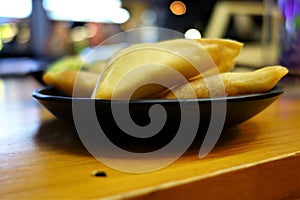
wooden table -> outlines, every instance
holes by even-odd
[[[105,166],[87,152],[81,142],[73,127],[64,121],[57,119],[38,103],[31,95],[32,91],[41,86],[31,77],[0,79],[0,199],[92,199],[98,198],[119,199],[184,199],[188,198],[207,199],[292,199],[300,196],[300,82],[291,83],[287,84],[285,93],[280,98],[264,111],[253,118],[235,127],[224,131],[218,143],[210,154],[202,160],[198,156],[198,148],[192,148],[188,151],[178,160],[169,166],[160,170],[147,173],[137,174],[124,173]],[[96,171],[101,172],[98,177],[92,174]]]

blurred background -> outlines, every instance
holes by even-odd
[[[109,37],[120,32],[136,28],[154,26],[162,27],[176,30],[192,38],[207,37],[217,37],[234,39],[257,46],[257,44],[261,45],[265,33],[263,27],[263,19],[267,12],[263,2],[258,0],[251,0],[245,1],[241,0],[229,1],[205,0],[184,0],[180,1],[168,0],[0,0],[0,58],[22,58],[47,61],[51,61],[67,55],[79,54],[87,48],[94,47]],[[262,60],[250,58],[251,61],[241,61],[241,65],[258,65],[257,60]],[[148,32],[147,37],[155,37]],[[5,67],[11,70],[16,68],[9,67]],[[267,38],[268,42],[273,39]],[[256,60],[254,64],[250,62]],[[258,51],[255,48],[253,52]]]

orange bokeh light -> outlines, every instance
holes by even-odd
[[[173,2],[172,2],[170,6],[170,10],[171,10],[173,14],[178,15],[182,15],[186,13],[186,5],[181,1],[175,1]]]

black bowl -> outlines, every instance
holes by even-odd
[[[251,118],[265,109],[279,97],[283,92],[283,87],[277,86],[268,92],[263,93],[237,96],[214,98],[171,100],[133,100],[129,101],[129,108],[126,101],[114,100],[113,101],[87,98],[75,98],[63,96],[53,87],[46,87],[33,91],[33,97],[42,105],[57,117],[72,123],[76,126],[76,122],[84,123],[85,128],[82,130],[88,134],[95,131],[89,127],[94,126],[95,121],[99,125],[108,138],[120,147],[124,149],[132,151],[147,152],[159,149],[170,142],[176,135],[182,124],[182,112],[185,113],[184,117],[193,126],[197,124],[196,129],[185,127],[184,135],[189,136],[196,130],[196,139],[194,141],[202,142],[208,130],[218,127],[222,129],[216,129],[218,131],[227,128],[235,126]],[[113,115],[111,105],[115,108],[120,115],[125,109],[129,109],[130,117],[137,125],[142,127],[152,123],[149,114],[149,110],[155,105],[163,106],[167,116],[163,126],[158,133],[150,137],[135,137],[131,135],[118,126]],[[193,111],[199,111],[198,115]],[[212,110],[213,106],[218,109]],[[219,111],[217,106],[221,106]],[[123,119],[129,117],[125,115]],[[226,106],[224,111],[224,105]],[[156,117],[160,119],[160,116]],[[92,118],[96,118],[96,121]]]
[[[279,95],[283,93],[283,88],[280,86],[275,86],[273,89],[267,92],[254,94],[226,97],[214,98],[206,98],[178,100],[163,100],[159,99],[151,100],[133,100],[129,101],[131,118],[135,118],[142,123],[147,123],[149,120],[148,111],[151,106],[158,104],[164,107],[168,114],[168,117],[175,118],[180,114],[180,105],[183,105],[187,107],[197,105],[197,109],[199,107],[202,121],[208,121],[211,117],[211,105],[221,103],[226,101],[226,112],[225,127],[231,127],[241,123],[251,118],[262,111],[277,99]],[[33,97],[42,105],[57,117],[69,121],[73,121],[72,102],[79,104],[94,104],[96,112],[104,116],[111,116],[111,104],[121,107],[126,105],[126,101],[118,100],[112,100],[114,101],[86,98],[74,98],[66,96],[62,96],[54,87],[44,87],[33,91]],[[105,118],[106,123],[112,123],[110,119]]]

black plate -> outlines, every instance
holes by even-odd
[[[270,92],[229,97],[215,98],[192,99],[182,100],[138,100],[130,101],[130,113],[132,118],[137,124],[146,125],[149,121],[149,108],[153,105],[158,104],[164,107],[167,113],[167,119],[166,130],[176,127],[177,122],[179,122],[181,113],[179,103],[187,107],[197,104],[197,109],[199,106],[200,112],[199,129],[206,129],[210,122],[211,116],[211,106],[213,102],[217,104],[226,101],[226,111],[225,128],[234,126],[243,122],[251,118],[262,111],[277,99],[279,95],[283,93],[283,88],[279,86],[275,86]],[[111,111],[111,103],[120,108],[125,105],[123,101],[100,100],[98,99],[94,100],[89,98],[73,98],[60,95],[59,92],[52,87],[46,87],[35,90],[33,93],[33,97],[53,114],[57,117],[65,120],[73,122],[72,101],[83,106],[89,104],[94,104],[99,123],[110,130],[114,130],[116,127]]]

